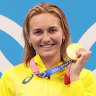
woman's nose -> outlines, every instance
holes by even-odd
[[[50,34],[46,32],[44,33],[42,38],[43,42],[49,42],[50,40]]]

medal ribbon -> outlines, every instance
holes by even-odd
[[[45,77],[48,77],[56,73],[69,65],[69,64],[72,63],[72,60],[70,60],[66,62],[65,63],[55,67],[47,70],[45,71],[40,73],[38,68],[33,58],[30,60],[30,67],[31,67],[31,69],[35,75],[36,74],[37,76],[45,78]],[[66,82],[65,82],[66,85],[68,84],[68,81],[67,84],[66,84]],[[65,77],[67,74],[65,74]],[[67,77],[67,79],[69,78]],[[67,72],[68,73],[68,71]],[[66,79],[66,78],[65,78]],[[65,80],[66,81],[66,80]],[[70,82],[69,82],[70,83]]]

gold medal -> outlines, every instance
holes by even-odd
[[[68,46],[66,52],[67,50],[67,54],[70,59],[76,61],[78,58],[76,54],[76,52],[77,52],[79,48],[83,48],[83,46],[77,43],[73,43]]]

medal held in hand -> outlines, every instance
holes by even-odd
[[[67,52],[68,57],[72,60],[75,61],[79,58],[77,56],[76,53],[80,48],[83,48],[83,46],[78,43],[73,43],[69,45],[66,50]],[[71,66],[70,64],[67,68],[67,70],[64,77],[64,81],[65,85],[71,84],[70,83],[70,70]]]
[[[78,58],[76,54],[76,53],[78,50],[79,49],[84,47],[78,43],[73,43],[68,46],[66,52],[67,50],[67,54],[70,59],[76,61]]]

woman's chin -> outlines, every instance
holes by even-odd
[[[45,52],[41,54],[38,54],[42,57],[46,58],[50,58],[51,57],[52,58],[55,54],[51,52]]]

